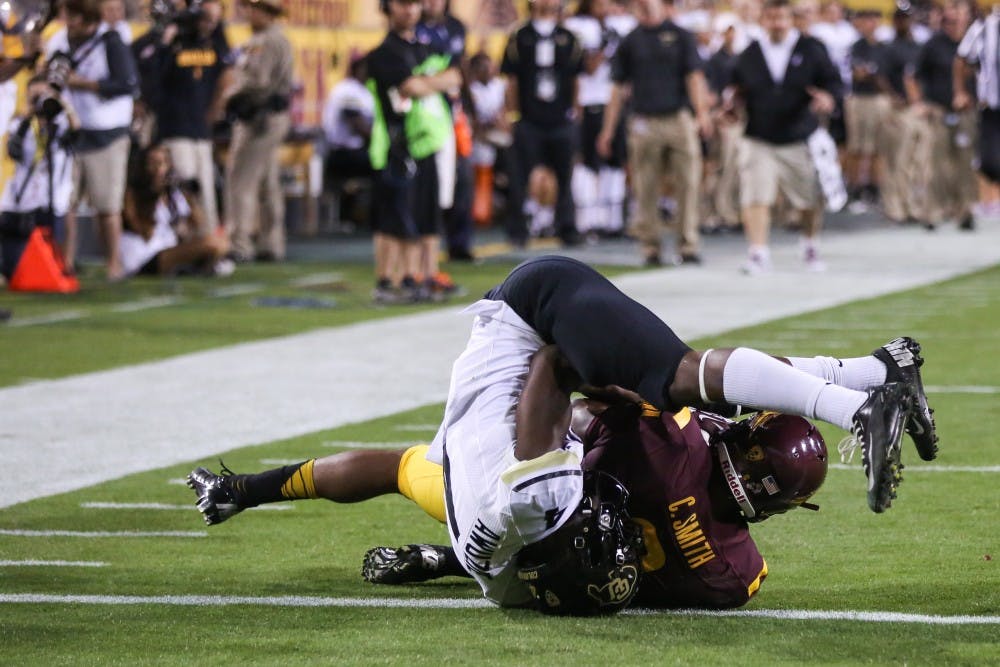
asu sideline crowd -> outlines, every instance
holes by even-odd
[[[504,51],[494,59],[450,12],[447,0],[381,0],[388,31],[383,42],[369,53],[353,52],[341,82],[331,91],[322,113],[323,182],[335,212],[370,228],[374,245],[376,302],[393,303],[446,299],[455,287],[437,264],[442,248],[453,262],[473,260],[476,229],[498,226],[516,247],[537,236],[553,236],[567,246],[628,234],[645,265],[701,264],[705,235],[742,231],[748,246],[741,270],[750,276],[772,270],[768,237],[773,221],[800,230],[803,270],[825,271],[819,239],[825,212],[846,207],[856,213],[875,208],[893,222],[933,229],[952,222],[965,231],[1000,214],[1000,14],[965,0],[913,4],[900,0],[890,14],[855,4],[849,12],[838,1],[734,0],[726,5],[708,0],[530,0],[527,20],[512,25]],[[110,281],[138,274],[231,273],[239,263],[285,259],[285,210],[276,151],[292,130],[289,109],[297,75],[281,22],[282,0],[239,0],[240,13],[252,30],[250,41],[233,49],[223,33],[221,0],[160,0],[150,4],[152,29],[133,41],[121,0],[63,0],[58,31],[43,44],[31,33],[22,38],[32,59],[27,116],[10,119],[16,94],[11,78],[26,61],[0,61],[0,119],[7,119],[8,152],[17,166],[0,199],[4,275],[10,276],[26,233],[35,227],[51,228],[71,272],[76,262],[77,210],[89,210],[97,223]]]

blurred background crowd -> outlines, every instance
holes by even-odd
[[[541,236],[569,246],[628,235],[644,265],[700,265],[710,235],[736,232],[746,237],[745,274],[771,271],[769,232],[773,222],[800,231],[803,270],[825,271],[819,239],[825,213],[845,208],[932,231],[948,223],[968,232],[1000,212],[1000,15],[969,0],[851,0],[675,0],[489,0],[154,0],[142,5],[124,0],[63,0],[57,5],[0,6],[5,33],[0,71],[0,129],[7,137],[0,215],[3,275],[11,277],[30,230],[45,228],[72,274],[82,242],[100,249],[111,282],[139,274],[232,273],[241,263],[285,260],[287,235],[371,234],[374,251],[374,299],[382,304],[442,300],[456,289],[438,261],[475,261],[477,236],[491,229],[517,248]]]

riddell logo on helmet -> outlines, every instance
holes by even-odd
[[[745,493],[738,474],[733,467],[731,462],[728,458],[721,461],[724,475],[727,483],[738,503],[742,504],[745,503],[749,504],[749,499]]]

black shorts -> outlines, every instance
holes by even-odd
[[[980,113],[979,142],[979,151],[980,173],[994,183],[1000,183],[1000,110],[994,109],[983,109]]]
[[[420,237],[438,234],[441,227],[442,215],[438,195],[439,187],[434,155],[413,162],[414,168],[411,174],[399,169],[384,169],[376,174],[373,189],[374,230],[400,239],[414,240]]]
[[[638,392],[643,398],[661,409],[680,409],[670,402],[668,391],[682,357],[691,349],[661,320],[649,310],[620,291],[609,280],[587,265],[567,257],[545,256],[524,262],[513,270],[501,284],[488,292],[486,298],[504,301],[548,343],[557,345],[586,383],[598,386],[613,384]]]
[[[605,106],[584,106],[580,130],[580,148],[583,165],[596,172],[603,166],[615,168],[622,168],[626,165],[627,156],[626,137],[623,120],[619,120],[611,143],[611,155],[606,159],[597,154],[596,141],[603,125]]]

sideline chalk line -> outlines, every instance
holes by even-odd
[[[217,596],[195,595],[140,596],[124,595],[65,595],[23,593],[19,594],[0,594],[0,603],[17,604],[59,604],[209,606],[333,607],[351,608],[364,607],[418,609],[489,609],[498,607],[483,599],[457,598],[414,599],[405,598],[286,596]],[[689,609],[671,610],[632,609],[622,612],[627,615],[645,616],[655,615],[759,618],[779,620],[834,620],[870,622],[908,623],[938,625],[1000,625],[1000,616],[950,615],[919,614],[881,611],[833,610],[791,610],[775,609],[729,610],[722,611]]]

